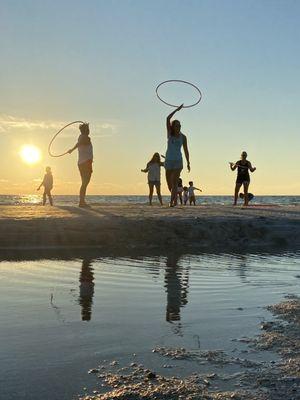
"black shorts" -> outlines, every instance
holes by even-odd
[[[248,177],[238,177],[236,180],[236,184],[242,184],[247,183],[249,184],[250,182],[250,178]]]
[[[83,163],[79,164],[78,165],[78,166],[80,173],[82,179],[86,179],[90,178],[93,171],[92,166],[92,160],[89,160]]]

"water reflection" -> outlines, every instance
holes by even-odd
[[[188,302],[189,274],[189,265],[185,268],[179,265],[180,256],[176,255],[172,255],[167,258],[165,271],[165,275],[164,279],[167,296],[166,317],[166,322],[173,322],[181,320],[180,311],[181,311],[181,307],[185,306]]]
[[[92,314],[92,308],[94,292],[94,270],[92,267],[92,262],[93,260],[89,258],[85,258],[82,262],[81,272],[79,279],[80,284],[79,287],[79,303],[81,306],[81,315],[82,321],[90,321]]]

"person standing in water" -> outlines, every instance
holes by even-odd
[[[244,150],[241,155],[241,159],[235,163],[230,162],[230,167],[233,172],[236,169],[238,169],[237,174],[234,197],[234,206],[235,204],[236,206],[239,193],[239,191],[242,185],[243,185],[244,189],[244,206],[248,206],[248,188],[250,183],[250,179],[249,170],[253,173],[256,169],[256,168],[252,166],[251,162],[247,160],[247,154]]]
[[[78,141],[75,146],[68,151],[69,155],[76,149],[78,149],[78,167],[80,172],[81,178],[82,183],[80,189],[80,194],[79,207],[83,207],[87,208],[91,207],[85,201],[87,187],[90,181],[93,170],[92,168],[93,158],[93,147],[89,136],[90,132],[88,123],[83,123],[78,127],[81,133],[78,138]]]
[[[190,172],[190,164],[188,147],[187,143],[187,139],[185,135],[181,133],[181,123],[177,120],[170,121],[175,113],[182,109],[183,104],[177,108],[170,114],[168,116],[166,120],[167,130],[167,137],[168,141],[166,154],[165,158],[165,162],[166,178],[168,187],[171,193],[170,207],[174,207],[176,204],[177,197],[178,181],[180,177],[180,174],[183,168],[183,162],[181,150],[182,146],[183,146],[184,151],[187,163],[187,168]]]
[[[147,164],[146,168],[141,170],[141,172],[148,173],[149,196],[149,204],[152,205],[153,191],[155,186],[158,198],[161,205],[163,205],[161,194],[161,166],[165,166],[163,162],[161,162],[160,155],[159,153],[155,153],[152,158]]]
[[[51,191],[53,187],[53,177],[52,172],[50,166],[46,167],[46,174],[45,174],[42,182],[37,189],[39,191],[42,186],[44,186],[43,201],[43,207],[46,203],[46,199],[48,195],[49,202],[52,207],[53,205],[53,201],[51,193]]]

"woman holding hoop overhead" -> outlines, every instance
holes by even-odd
[[[77,147],[78,151],[78,167],[80,172],[81,178],[82,183],[80,189],[80,196],[79,207],[83,207],[88,208],[90,207],[85,201],[87,187],[90,181],[93,170],[92,171],[93,155],[93,147],[89,136],[90,132],[88,123],[79,124],[79,128],[81,133],[75,146],[68,151],[70,155]]]
[[[183,146],[184,151],[187,163],[187,168],[190,172],[190,167],[189,154],[186,136],[181,133],[181,125],[179,121],[177,120],[170,121],[174,114],[183,108],[183,104],[177,108],[170,114],[168,116],[166,120],[168,144],[165,159],[166,178],[168,187],[171,193],[170,207],[174,207],[177,202],[177,196],[178,182],[181,172],[183,168],[183,162],[181,150],[182,146]]]
[[[247,154],[244,150],[241,155],[241,159],[235,163],[230,162],[230,167],[233,172],[236,169],[238,169],[235,189],[234,198],[234,205],[236,205],[240,188],[241,188],[242,184],[244,188],[244,206],[248,206],[249,199],[248,198],[248,188],[250,183],[250,179],[249,170],[253,173],[256,169],[256,167],[252,167],[252,166],[251,162],[247,160]]]

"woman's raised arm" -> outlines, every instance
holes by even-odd
[[[182,109],[184,104],[181,104],[180,106],[176,108],[173,112],[168,115],[166,120],[167,134],[168,138],[170,136],[171,128],[171,118],[172,118],[174,114]]]

